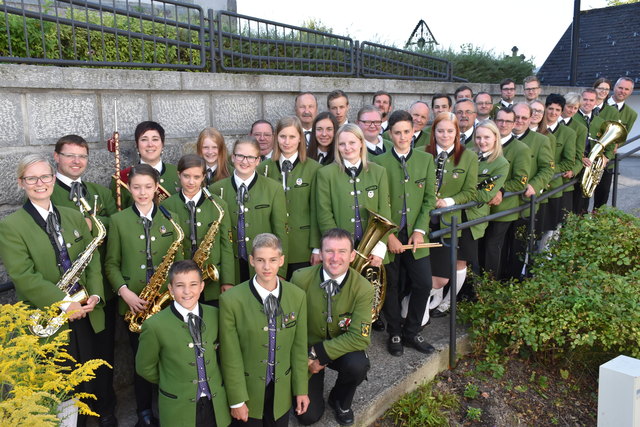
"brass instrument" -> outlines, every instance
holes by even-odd
[[[201,188],[205,195],[213,204],[219,213],[217,220],[213,222],[195,253],[192,260],[195,261],[202,271],[202,281],[209,279],[216,282],[219,278],[219,274],[215,265],[211,264],[205,264],[209,258],[212,246],[224,215],[224,211],[220,205],[216,202],[211,194],[206,187]]]
[[[477,190],[484,190],[488,192],[490,192],[495,186],[495,181],[496,181],[503,176],[500,174],[493,176],[492,176],[485,179],[477,183]]]
[[[592,165],[585,168],[581,182],[581,186],[584,197],[590,198],[593,194],[602,177],[605,168],[606,160],[604,153],[605,148],[609,145],[623,143],[627,137],[627,129],[622,123],[614,121],[605,121],[602,126],[599,133],[601,135],[599,140],[591,138],[588,139],[595,142],[589,154],[589,159]]]
[[[145,287],[138,297],[147,301],[146,307],[141,311],[137,313],[129,311],[124,315],[124,320],[129,323],[129,331],[136,333],[140,333],[143,322],[164,308],[170,299],[169,291],[159,293],[167,278],[169,270],[175,258],[175,254],[180,250],[184,234],[183,230],[175,221],[167,210],[163,206],[159,206],[159,209],[166,218],[170,221],[176,232],[176,237],[156,270]]]
[[[114,131],[111,138],[107,142],[107,148],[109,152],[113,152],[115,157],[115,173],[113,177],[116,184],[116,204],[118,211],[122,210],[122,204],[121,187],[126,185],[121,181],[120,166],[120,143],[117,121],[117,100],[114,100]]]
[[[100,220],[97,219],[95,210],[92,211],[91,207],[83,197],[76,201],[79,202],[81,212],[89,212],[92,221],[97,230],[97,234],[64,274],[58,282],[57,287],[67,294],[68,298],[62,303],[73,302],[77,302],[82,303],[86,302],[89,296],[86,290],[79,282],[81,276],[84,271],[91,260],[94,252],[100,245],[103,241],[106,235],[106,229]],[[67,321],[64,312],[59,315],[49,319],[43,319],[41,315],[35,314],[31,316],[33,323],[29,328],[32,333],[37,336],[43,338],[49,337],[55,334],[58,330]]]
[[[393,222],[370,210],[369,211],[369,221],[366,229],[356,251],[356,257],[350,266],[355,269],[371,283],[374,289],[374,299],[372,307],[372,321],[376,321],[383,306],[386,292],[387,281],[386,276],[386,271],[383,265],[376,267],[371,266],[368,258],[376,244],[387,235],[387,233],[398,227]]]

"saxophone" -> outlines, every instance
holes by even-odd
[[[85,303],[89,296],[85,288],[79,283],[80,277],[91,260],[94,252],[100,245],[103,241],[106,235],[106,229],[100,220],[97,219],[95,210],[92,211],[91,207],[83,197],[78,200],[74,200],[79,204],[81,213],[90,212],[90,217],[97,231],[97,235],[83,251],[68,270],[64,272],[61,278],[57,283],[57,287],[67,294],[68,298],[63,302],[76,302]],[[35,335],[42,338],[46,338],[55,334],[66,322],[66,317],[64,313],[49,319],[43,319],[41,315],[37,313],[31,316],[33,322],[29,327],[30,331]]]
[[[219,274],[215,265],[211,264],[204,265],[209,258],[212,246],[224,215],[224,211],[219,204],[215,201],[213,197],[205,186],[202,190],[205,195],[213,204],[219,212],[218,218],[212,223],[210,227],[193,257],[193,261],[196,262],[199,267],[202,271],[202,281],[209,279],[216,282],[219,278]]]
[[[372,306],[372,321],[377,321],[385,299],[387,283],[386,275],[386,271],[383,265],[376,267],[371,266],[368,258],[376,244],[389,232],[397,227],[393,222],[370,210],[369,211],[369,221],[366,229],[356,251],[356,257],[350,265],[370,282],[374,289],[374,298]]]
[[[124,315],[124,320],[129,323],[129,331],[136,333],[140,333],[144,321],[164,308],[170,299],[170,293],[167,291],[160,293],[162,287],[166,281],[169,270],[175,258],[175,255],[180,248],[184,237],[184,233],[182,229],[175,221],[169,212],[163,206],[159,206],[159,209],[166,218],[170,221],[176,232],[176,237],[156,270],[145,287],[138,297],[148,302],[145,309],[137,313],[129,311]]]

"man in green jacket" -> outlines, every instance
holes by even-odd
[[[372,309],[374,290],[370,283],[356,271],[350,268],[350,264],[356,256],[351,235],[347,230],[333,228],[324,233],[321,243],[321,252],[322,264],[298,270],[293,275],[292,282],[306,292],[309,354],[308,370],[311,375],[309,382],[309,408],[305,414],[297,415],[298,421],[304,425],[313,424],[321,418],[325,408],[323,396],[325,368],[328,367],[338,372],[337,380],[329,395],[328,402],[335,412],[336,419],[340,425],[351,425],[355,422],[351,406],[356,389],[365,378],[370,366],[369,359],[365,351],[370,344]]]

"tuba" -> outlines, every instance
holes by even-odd
[[[90,212],[90,217],[97,231],[97,235],[83,251],[68,270],[64,272],[61,278],[57,283],[57,287],[67,294],[70,299],[64,302],[76,302],[83,303],[87,300],[89,296],[86,290],[79,282],[81,276],[84,271],[91,260],[94,252],[100,245],[103,241],[106,235],[106,229],[100,220],[97,219],[95,210],[92,211],[91,207],[83,197],[76,201],[79,203],[81,212]],[[62,325],[67,321],[64,313],[50,319],[42,319],[41,315],[37,313],[31,316],[33,322],[29,329],[35,335],[42,338],[46,338],[55,334]]]
[[[350,265],[369,281],[372,285],[374,289],[374,298],[372,306],[372,321],[377,321],[384,302],[387,284],[386,273],[384,266],[376,267],[371,266],[368,258],[376,244],[387,235],[387,233],[397,227],[393,222],[370,210],[369,211],[369,221],[366,229],[356,251],[356,257]]]
[[[211,201],[218,211],[219,215],[216,221],[213,222],[195,253],[193,259],[202,271],[202,281],[209,279],[216,282],[220,276],[215,265],[211,264],[204,265],[209,258],[212,246],[224,215],[224,211],[220,205],[216,202],[211,194],[205,186],[202,190],[206,197]]]
[[[124,319],[129,325],[129,331],[136,333],[140,333],[144,321],[164,308],[170,299],[170,295],[169,291],[159,292],[166,281],[170,267],[173,263],[176,254],[180,249],[184,235],[182,228],[176,223],[169,212],[163,206],[159,206],[159,209],[166,218],[170,221],[176,232],[176,236],[168,251],[163,258],[161,263],[156,270],[145,287],[138,297],[147,301],[147,305],[144,310],[137,313],[129,311],[125,314]]]
[[[606,158],[604,154],[605,148],[609,145],[622,143],[626,140],[627,134],[627,129],[622,123],[614,121],[605,121],[599,132],[601,136],[599,139],[587,138],[595,143],[592,147],[588,157],[592,165],[585,168],[581,182],[581,186],[584,197],[590,198],[593,194],[602,177],[605,167]]]

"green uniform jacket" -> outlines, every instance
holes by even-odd
[[[312,249],[311,242],[319,239],[319,235],[312,239],[312,233],[318,233],[315,205],[312,201],[315,196],[315,179],[316,173],[322,166],[314,160],[308,158],[304,163],[298,160],[293,165],[293,170],[288,174],[287,189],[285,193],[287,213],[289,242],[289,248],[287,253],[288,263],[298,263],[309,262]],[[275,180],[282,186],[282,175],[278,161],[270,159],[258,165],[258,173],[267,176]]]
[[[448,198],[453,198],[455,205],[464,204],[473,200],[476,195],[478,168],[477,154],[470,150],[464,149],[457,165],[454,164],[454,158],[453,151],[447,159],[445,166],[444,173],[440,190],[436,192],[436,197],[441,199]],[[450,223],[453,215],[458,216],[458,223],[462,222],[461,214],[460,210],[442,215],[441,222],[441,228],[447,227],[443,221]],[[457,236],[461,236],[462,231],[459,231]]]
[[[159,184],[171,194],[176,194],[180,188],[180,183],[176,166],[165,162],[163,162],[162,170]],[[125,209],[133,204],[133,200],[129,191],[121,187],[121,208]],[[128,174],[130,167],[121,171],[121,178],[128,184]],[[115,181],[112,177],[110,187],[114,200],[116,199],[116,194]]]
[[[602,126],[605,122],[600,116],[596,116],[592,115],[592,119],[588,127],[588,134],[589,138],[598,139],[600,138],[600,130]],[[610,160],[615,157],[615,144],[609,144],[605,149],[604,153],[606,157]],[[574,117],[574,121],[582,124],[586,127],[587,126],[586,119],[578,112]],[[590,151],[586,149],[586,142],[585,144],[585,149],[583,152],[583,157],[589,157]],[[594,146],[596,142],[590,141],[590,147]]]
[[[97,218],[103,223],[108,231],[110,216],[117,212],[115,201],[107,188],[98,184],[82,181],[85,186],[87,192],[86,199],[92,208],[96,205],[97,214]],[[67,185],[56,179],[56,184],[50,200],[57,206],[64,206],[75,210],[79,210],[74,201],[69,199],[70,189]],[[105,274],[102,274],[103,278],[104,295],[107,300],[111,300],[115,295],[107,279]],[[104,262],[106,255],[106,241],[103,242],[98,249],[100,255],[100,259]],[[92,232],[94,238],[97,234],[97,228],[93,227]],[[85,217],[90,217],[85,213]],[[97,200],[94,196],[98,196]]]
[[[605,121],[616,121],[620,120],[620,113],[617,108],[608,104],[608,100],[605,100],[602,108],[598,115],[598,116]]]
[[[573,130],[576,134],[575,155],[575,159],[574,166],[572,169],[574,178],[578,175],[583,168],[582,160],[585,149],[588,130],[584,122],[580,122],[576,119],[580,114],[575,114],[569,121],[566,125]],[[566,179],[564,181],[566,182],[570,179]]]
[[[262,299],[255,289],[252,280],[243,283],[222,294],[220,298],[220,310],[221,366],[230,406],[245,401],[249,409],[249,417],[259,419],[263,417],[269,334],[267,317],[264,313]],[[282,313],[276,318],[275,384],[273,413],[276,420],[288,412],[292,405],[292,396],[308,395],[307,330],[307,305],[304,292],[288,282],[280,280],[280,291],[279,302]]]
[[[553,133],[556,139],[555,154],[555,162],[556,168],[554,173],[566,172],[573,169],[575,160],[575,153],[576,133],[567,126],[560,122]],[[563,178],[560,177],[550,182],[550,189],[555,189],[563,184]],[[562,197],[562,192],[550,196],[550,198],[555,198]]]
[[[322,282],[322,264],[297,270],[292,277],[292,282],[306,292],[307,308],[308,344],[314,347],[320,363],[324,365],[350,352],[366,350],[370,344],[372,309],[374,290],[370,283],[354,269],[350,268],[339,293],[332,297],[332,322],[327,324],[327,293],[319,286]]]
[[[490,116],[491,120],[495,120],[498,111],[506,107],[504,105],[502,102],[502,100],[501,100],[497,102],[499,103],[494,104],[494,105],[490,113]],[[511,102],[512,106],[516,104],[515,99]]]
[[[137,373],[148,381],[159,385],[158,402],[161,426],[187,427],[195,426],[196,418],[197,383],[198,378],[195,349],[187,324],[172,304],[143,323],[135,364]],[[217,425],[223,427],[229,425],[231,420],[226,394],[217,358],[218,336],[219,332],[217,308],[199,304],[202,321],[205,326],[202,330],[205,368]]]
[[[224,212],[222,219],[219,223],[206,265],[212,265],[216,267],[220,279],[216,281],[207,280],[203,293],[205,301],[217,300],[220,294],[220,284],[227,284],[235,285],[236,281],[230,215],[227,203],[216,195],[212,195]],[[183,241],[183,253],[184,259],[191,259],[190,222],[190,216],[181,191],[162,203],[170,212],[174,212],[179,220],[177,221],[186,235]],[[197,248],[199,248],[212,223],[219,220],[220,212],[206,196],[202,193],[196,208],[196,234]]]
[[[526,186],[528,182],[529,172],[531,168],[531,151],[526,144],[513,137],[503,145],[503,151],[504,157],[508,160],[510,167],[503,187],[500,191],[507,192],[517,192],[523,190]],[[513,196],[503,200],[499,205],[490,207],[490,213],[502,212],[515,207],[519,206],[519,196]],[[508,222],[516,220],[519,214],[515,213],[496,219],[497,222]]]
[[[284,255],[289,255],[288,247],[289,241],[287,231],[286,201],[282,185],[256,173],[254,180],[249,186],[248,190],[249,196],[248,200],[245,204],[245,231],[247,254],[251,255],[252,242],[256,235],[263,233],[274,233],[281,241]],[[233,241],[233,251],[235,258],[235,277],[239,277],[238,249],[237,242],[238,238],[237,229],[239,211],[234,176],[216,182],[209,188],[211,193],[220,196],[227,204],[229,208]],[[286,277],[288,257],[285,257],[285,263],[278,273],[281,277]],[[254,269],[249,265],[250,276],[254,275]]]
[[[551,142],[548,137],[537,132],[528,129],[519,140],[527,145],[531,152],[531,158],[528,184],[534,188],[537,198],[546,189],[554,174],[555,169],[554,154],[555,150],[552,149]],[[522,218],[528,218],[531,210],[525,210],[520,213]],[[528,204],[531,199],[520,197],[520,204]]]
[[[317,174],[317,198],[316,209],[320,235],[330,229],[338,227],[346,230],[353,234],[355,230],[354,184],[352,178],[342,169],[337,162],[320,169]],[[386,218],[390,218],[389,185],[386,170],[380,165],[368,162],[368,170],[361,170],[356,179],[355,185],[358,192],[358,203],[363,232],[367,229],[369,216],[367,208]],[[320,248],[320,240],[313,242],[313,247]]]
[[[599,117],[606,121],[619,121],[623,123],[626,127],[628,132],[630,132],[637,118],[637,112],[635,111],[625,102],[622,108],[619,112],[616,107],[607,104],[599,113]]]
[[[112,216],[107,241],[107,253],[104,268],[113,290],[117,291],[122,285],[126,284],[130,290],[139,295],[146,285],[146,243],[144,229],[139,213],[134,205]],[[173,226],[159,210],[154,206],[152,216],[153,220],[150,232],[153,267],[157,269],[177,235]],[[121,298],[119,306],[119,314],[123,314],[130,308]],[[175,255],[174,261],[182,260],[184,255],[181,247]],[[164,292],[167,288],[165,283],[160,291]],[[171,213],[175,221],[178,217],[175,213]]]
[[[383,141],[383,146],[385,151],[381,154],[385,154],[387,153],[393,148],[393,144],[390,139],[384,139],[384,137],[383,136],[382,143]],[[368,147],[367,148],[368,161],[375,161],[374,159],[379,156],[370,151]]]
[[[420,147],[428,146],[430,142],[431,126],[428,126],[423,129],[414,143],[414,149]],[[391,147],[392,145],[390,134],[388,130],[382,134],[383,139],[391,143]]]
[[[490,207],[487,203],[497,194],[504,185],[508,175],[509,169],[509,163],[503,155],[491,162],[487,161],[481,161],[478,165],[478,184],[486,179],[498,175],[502,176],[488,186],[476,190],[474,201],[481,204],[470,209],[466,210],[468,220],[480,218],[490,214]],[[487,222],[471,226],[472,237],[476,240],[484,236],[486,228],[489,226]]]
[[[0,245],[0,256],[8,274],[15,286],[17,299],[41,310],[63,300],[66,294],[56,286],[62,275],[58,267],[55,251],[47,233],[36,222],[29,211],[41,218],[29,200],[22,208],[0,221],[0,237],[3,241]],[[59,214],[61,233],[66,244],[72,264],[91,242],[92,237],[84,218],[78,210],[53,205]],[[102,300],[89,315],[94,332],[98,333],[104,329],[104,299],[99,252],[95,251],[91,260],[82,274],[80,281],[90,295],[98,295]]]
[[[430,211],[435,208],[435,170],[432,155],[421,150],[411,150],[407,156],[406,165],[409,178],[406,182],[405,177],[400,160],[392,149],[377,157],[373,160],[383,167],[387,172],[390,188],[391,213],[390,220],[399,226],[401,222],[403,205],[406,197],[407,232],[410,237],[416,228],[429,233]],[[429,248],[417,249],[413,255],[416,260],[429,255]],[[395,255],[389,251],[388,256],[389,262],[393,262]],[[396,229],[393,233],[397,235],[400,230]]]

